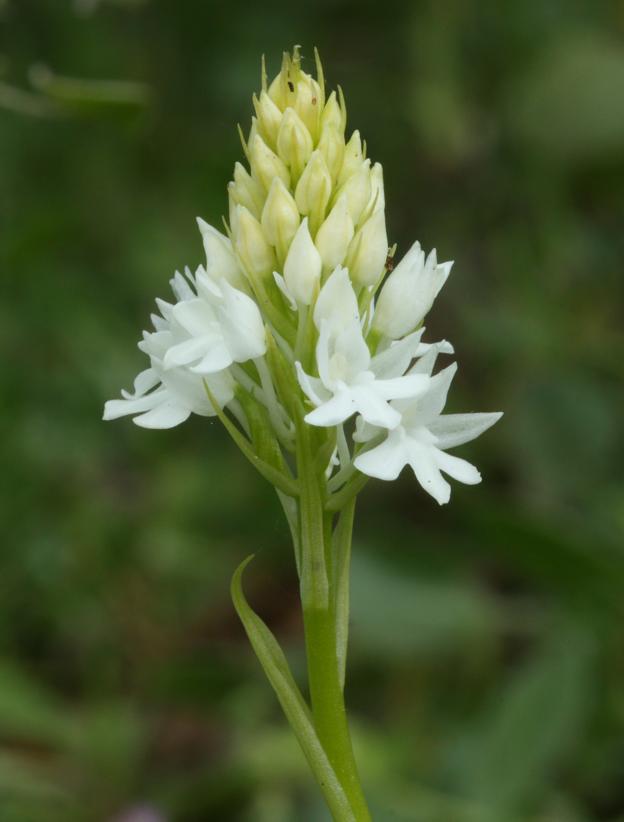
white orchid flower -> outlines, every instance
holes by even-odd
[[[300,363],[296,363],[299,382],[303,391],[316,408],[305,416],[305,420],[310,424],[323,427],[337,425],[345,421],[355,413],[359,413],[366,422],[383,428],[392,429],[401,422],[401,414],[389,405],[389,400],[419,396],[427,390],[430,378],[425,374],[400,375],[413,355],[408,353],[410,345],[413,353],[418,348],[420,335],[412,335],[407,344],[394,351],[390,349],[377,357],[372,357],[366,343],[358,320],[353,320],[338,333],[332,333],[332,326],[328,320],[322,320],[316,351],[318,378],[311,377],[304,372]]]
[[[150,357],[151,367],[139,373],[134,382],[134,393],[122,391],[122,399],[109,400],[105,405],[103,419],[111,420],[128,415],[136,415],[133,420],[137,425],[145,428],[162,429],[172,428],[185,421],[192,413],[204,416],[214,416],[216,412],[207,396],[204,379],[220,407],[224,407],[233,399],[235,383],[227,370],[204,378],[185,369],[166,369],[163,362],[168,350],[176,344],[176,335],[170,330],[166,321],[159,317],[153,317],[157,331],[144,333],[144,338],[138,347]]]
[[[431,378],[428,390],[414,399],[402,400],[392,403],[393,410],[401,414],[401,420],[381,444],[357,456],[354,462],[356,468],[366,475],[386,480],[395,480],[407,464],[411,467],[420,485],[441,505],[450,500],[450,485],[443,477],[442,472],[464,484],[478,484],[482,479],[475,466],[465,460],[446,453],[447,449],[463,444],[477,437],[501,419],[502,413],[442,414],[450,385],[457,368],[455,363]],[[431,370],[439,349],[432,346],[430,350],[410,373]],[[358,422],[357,440],[362,441],[370,439],[378,432]]]
[[[178,273],[170,283],[179,301],[174,305],[158,302],[163,315],[175,332],[178,341],[164,355],[165,370],[187,365],[192,372],[206,375],[222,371],[234,363],[262,356],[266,350],[265,333],[261,315],[255,302],[244,293],[233,288],[225,278],[217,282],[208,276],[201,265],[193,278],[187,268],[186,279]],[[192,289],[191,284],[195,285],[196,292]]]
[[[397,339],[410,332],[420,324],[431,308],[435,299],[448,278],[453,264],[452,261],[438,264],[435,248],[426,259],[419,242],[416,242],[387,278],[378,297],[372,327],[381,334],[392,339]]]

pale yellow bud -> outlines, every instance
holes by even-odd
[[[355,284],[361,287],[371,286],[377,283],[383,274],[388,251],[388,244],[384,210],[377,210],[373,214],[356,234],[351,243],[347,257],[346,265],[349,270],[351,278]]]
[[[299,81],[296,85],[296,97],[294,107],[295,110],[311,134],[313,138],[318,137],[319,129],[321,106],[321,91],[317,82],[309,75],[301,71]]]
[[[342,166],[345,147],[344,138],[341,132],[333,125],[329,124],[322,129],[320,140],[318,145],[318,149],[323,156],[333,181],[336,182]]]
[[[308,227],[308,220],[306,216],[302,222],[290,246],[284,268],[284,279],[289,292],[298,303],[310,305],[313,300],[320,282],[322,267],[322,259],[312,240]]]
[[[350,215],[346,196],[340,196],[327,218],[319,229],[315,239],[316,246],[321,256],[326,271],[332,270],[344,261],[350,243],[354,234],[354,225]]]
[[[250,277],[265,276],[270,276],[275,266],[275,256],[273,250],[265,238],[260,224],[244,206],[237,206],[236,213],[236,231],[234,235],[234,246],[245,269]]]
[[[257,117],[258,129],[267,143],[275,147],[282,116],[282,112],[269,96],[267,92],[263,90],[260,95],[259,100],[254,94],[253,102]]]
[[[370,170],[370,160],[366,160],[361,166],[359,170],[348,179],[342,186],[337,193],[337,197],[346,197],[349,212],[355,226],[359,222],[360,218],[370,199],[371,193]]]
[[[294,109],[288,107],[283,114],[277,137],[277,149],[280,157],[290,169],[293,182],[300,177],[313,151],[313,141],[308,129]]]
[[[365,159],[359,131],[355,130],[345,148],[342,166],[338,178],[338,185],[342,185],[354,174],[360,169]]]
[[[207,261],[206,270],[210,277],[217,279],[224,278],[233,286],[241,290],[247,290],[247,285],[243,274],[233,251],[231,241],[219,231],[198,216],[197,223],[201,233]]]
[[[361,222],[365,222],[374,212],[385,208],[385,197],[382,167],[380,163],[376,163],[371,170],[370,174],[371,194],[369,201],[361,217]]]
[[[328,127],[332,127],[336,128],[338,132],[344,135],[345,122],[344,118],[344,114],[337,100],[336,93],[332,92],[327,100],[321,116],[321,128],[322,130]]]
[[[260,218],[264,202],[265,196],[262,186],[255,180],[251,176],[241,163],[237,162],[234,169],[234,182],[229,184],[228,189],[231,198],[236,205],[244,205],[256,218]]]
[[[295,199],[301,214],[309,216],[313,231],[317,228],[325,217],[325,212],[330,198],[332,187],[331,178],[322,154],[318,150],[313,152],[307,165],[301,176],[295,192]]]
[[[268,191],[274,178],[279,177],[287,187],[290,183],[290,176],[288,170],[283,162],[266,144],[258,134],[249,145],[249,157],[253,177],[261,183],[267,192]]]
[[[275,247],[279,259],[284,260],[291,242],[297,231],[300,221],[300,215],[294,199],[280,178],[274,178],[262,214],[261,224],[265,236],[269,243]]]

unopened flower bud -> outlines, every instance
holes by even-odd
[[[346,264],[349,270],[353,282],[360,287],[370,286],[376,284],[382,276],[388,251],[388,244],[384,210],[377,210],[358,231],[351,242]]]
[[[266,144],[258,134],[249,145],[249,156],[252,173],[255,178],[262,184],[266,191],[268,191],[274,178],[279,177],[287,187],[290,182],[290,178],[288,170],[283,162]]]
[[[296,96],[294,108],[314,139],[318,138],[320,120],[321,98],[321,91],[319,85],[311,76],[304,72],[300,72],[298,81],[296,84]]]
[[[323,261],[325,270],[332,270],[344,261],[350,243],[354,233],[354,226],[348,208],[347,198],[343,195],[337,201],[316,235],[315,243]]]
[[[261,185],[255,180],[251,176],[241,163],[237,162],[234,169],[234,180],[228,187],[228,191],[235,204],[245,206],[255,217],[259,219],[261,215],[265,197],[264,191]]]
[[[290,169],[293,182],[299,178],[305,167],[313,151],[313,143],[311,135],[308,129],[294,109],[288,107],[283,115],[277,138],[277,150],[280,157]]]
[[[263,90],[260,95],[259,100],[254,94],[253,103],[256,112],[259,130],[267,143],[275,147],[282,117],[282,112],[269,96],[267,92]]]
[[[336,96],[336,92],[332,91],[326,103],[321,116],[321,130],[330,127],[334,127],[342,135],[344,135],[345,121],[344,113],[340,107]]]
[[[421,323],[448,277],[453,262],[438,264],[435,250],[431,252],[426,261],[420,245],[417,241],[386,280],[378,299],[373,321],[373,329],[391,339],[399,339],[413,330]]]
[[[275,256],[273,250],[265,238],[260,224],[244,206],[238,206],[236,210],[236,231],[234,237],[234,246],[247,272],[251,277],[269,275],[275,266]]]
[[[349,212],[354,224],[358,223],[363,212],[369,201],[371,194],[370,169],[370,160],[366,160],[361,166],[359,170],[346,181],[339,190],[337,196],[342,196],[346,197]]]
[[[311,232],[316,230],[325,217],[325,212],[330,198],[332,187],[331,177],[322,154],[318,150],[313,152],[300,178],[295,191],[295,199],[301,215],[307,215],[310,219]]]
[[[376,163],[370,172],[371,195],[368,203],[360,219],[363,222],[369,219],[375,211],[382,210],[385,208],[385,196],[383,178],[383,171],[380,163]]]
[[[294,199],[280,178],[276,177],[273,181],[262,214],[261,224],[265,236],[269,243],[275,247],[278,257],[283,260],[299,226],[300,218],[299,212]]]
[[[197,223],[201,233],[207,261],[206,270],[209,276],[216,280],[223,278],[236,288],[240,290],[247,290],[245,279],[233,251],[231,241],[217,230],[198,216]]]
[[[345,148],[342,166],[338,178],[338,185],[342,185],[354,174],[360,169],[365,158],[359,131],[354,131]]]
[[[298,303],[309,305],[313,300],[321,277],[322,265],[322,259],[312,240],[308,227],[308,219],[306,216],[301,223],[290,246],[284,267],[284,279],[289,292]]]
[[[343,159],[345,147],[344,138],[342,134],[334,125],[330,124],[322,129],[321,135],[318,146],[318,149],[323,156],[333,181],[336,182],[343,163]]]

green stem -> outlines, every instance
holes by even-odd
[[[327,537],[331,532],[329,516],[324,513],[324,476],[316,469],[315,453],[310,441],[310,428],[299,418],[297,425],[297,463],[300,486],[300,533],[301,591],[312,713],[317,734],[331,764],[349,800],[356,822],[370,822],[371,818],[361,786],[354,757],[345,707],[337,645],[335,575],[331,560],[331,545]],[[335,817],[335,822],[346,822],[348,816]]]

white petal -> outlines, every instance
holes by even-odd
[[[420,341],[425,328],[421,328],[417,331],[394,343],[389,348],[373,357],[371,364],[371,369],[378,378],[388,378],[403,375],[412,360],[417,354],[421,346]]]
[[[439,468],[447,474],[458,481],[469,485],[481,483],[481,476],[476,467],[467,461],[447,453],[436,448],[434,452],[436,462]]]
[[[463,444],[476,438],[496,423],[502,416],[502,412],[495,412],[491,413],[478,413],[442,415],[428,424],[429,430],[437,437],[437,447],[444,450]]]
[[[188,282],[180,272],[176,271],[174,276],[170,281],[170,285],[174,294],[179,301],[184,301],[194,299],[196,296]]]
[[[214,308],[207,303],[205,299],[196,298],[176,304],[171,315],[179,325],[191,336],[199,336],[216,330],[216,320]]]
[[[134,393],[135,397],[143,395],[156,386],[161,381],[153,368],[148,368],[138,374],[134,381]]]
[[[357,300],[347,269],[337,266],[323,286],[317,299],[314,311],[314,321],[316,326],[320,331],[321,323],[324,319],[329,323],[332,333],[336,333],[346,327],[354,320],[359,321],[359,312]]]
[[[337,393],[327,401],[305,416],[305,421],[312,425],[324,427],[331,427],[347,420],[355,411],[353,399],[350,392],[344,390]]]
[[[204,355],[200,361],[190,369],[193,373],[205,375],[219,372],[229,367],[233,361],[232,355],[223,340],[219,340],[216,344],[212,345]]]
[[[224,281],[223,286],[224,301],[218,312],[222,330],[227,344],[235,361],[242,362],[262,356],[266,351],[266,338],[264,325],[260,311],[253,299]]]
[[[334,388],[335,382],[332,378],[329,366],[330,354],[329,350],[330,340],[330,323],[326,320],[322,320],[318,339],[315,352],[316,354],[317,368],[321,381],[325,387],[331,390]]]
[[[374,384],[377,393],[386,400],[397,399],[415,398],[425,393],[430,386],[431,380],[427,375],[418,374],[401,377],[397,377],[393,379],[380,380],[376,380]]]
[[[187,365],[196,361],[205,355],[206,349],[212,347],[211,343],[214,344],[214,338],[205,336],[191,338],[183,341],[169,348],[165,354],[163,361],[164,368],[167,369]]]
[[[273,274],[274,279],[278,287],[284,296],[291,310],[296,311],[297,309],[297,304],[294,298],[289,291],[283,276],[277,272],[274,271]]]
[[[457,370],[457,363],[452,364],[431,378],[427,392],[419,399],[413,410],[410,408],[410,416],[409,427],[417,427],[425,424],[427,425],[439,415],[444,408],[451,382]]]
[[[351,392],[356,409],[362,416],[366,422],[384,428],[391,429],[396,427],[401,421],[401,415],[394,409],[381,397],[375,392],[375,383],[370,386],[362,386],[352,387]]]
[[[409,440],[408,444],[409,462],[421,487],[435,499],[441,505],[449,502],[451,489],[449,484],[442,476],[436,461],[433,447]]]
[[[236,287],[241,288],[245,287],[245,277],[239,266],[233,251],[230,240],[216,229],[198,217],[197,222],[202,236],[207,262],[207,271],[210,276],[218,280],[223,278]]]
[[[290,246],[284,265],[284,279],[290,292],[298,302],[310,306],[320,282],[322,267],[322,259],[312,240],[308,226],[308,218],[305,217],[298,228]]]
[[[134,423],[141,427],[152,429],[166,429],[174,427],[182,423],[189,417],[191,413],[189,409],[170,401],[162,403],[151,411],[134,418]]]
[[[162,402],[167,393],[163,390],[159,390],[151,394],[141,397],[133,399],[116,399],[107,401],[104,407],[103,420],[108,421],[132,414],[140,413],[153,408],[161,402]]]
[[[338,333],[335,340],[332,354],[345,359],[347,366],[347,372],[350,377],[346,381],[356,378],[358,374],[369,369],[370,361],[370,353],[367,345],[362,335],[361,325],[358,321],[352,320],[345,329]]]
[[[396,479],[407,462],[407,456],[405,448],[404,434],[401,428],[391,432],[386,440],[376,447],[357,456],[354,462],[355,467],[366,475],[388,481]]]
[[[297,361],[295,364],[299,383],[306,396],[316,405],[320,405],[328,399],[330,395],[326,390],[321,380],[310,376],[303,370],[301,363]]]

